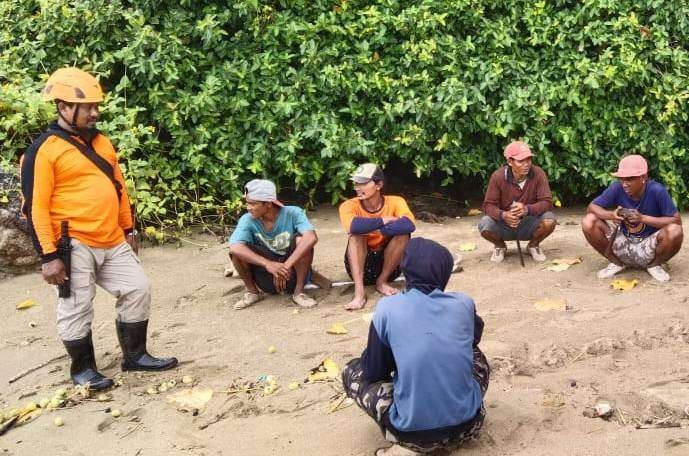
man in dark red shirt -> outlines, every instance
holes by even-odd
[[[494,244],[494,250],[490,260],[494,262],[502,262],[505,256],[507,240],[521,240],[528,241],[527,250],[535,261],[542,262],[547,259],[540,249],[540,243],[555,230],[556,219],[552,211],[552,198],[547,177],[541,168],[532,164],[532,152],[528,145],[521,141],[514,141],[505,148],[504,155],[507,160],[507,165],[500,168],[491,175],[483,204],[484,216],[479,223],[478,228],[483,237]]]

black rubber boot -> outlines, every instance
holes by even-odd
[[[174,368],[178,363],[178,359],[173,357],[167,358],[155,358],[148,353],[146,347],[148,320],[140,322],[128,323],[116,321],[116,325],[118,337],[123,354],[123,360],[121,365],[122,371],[159,371]]]
[[[88,383],[90,389],[98,391],[107,389],[113,386],[113,381],[97,371],[91,332],[87,336],[80,339],[68,341],[62,341],[65,347],[72,360],[70,371],[71,379],[75,385],[84,385]]]

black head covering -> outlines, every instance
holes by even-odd
[[[406,286],[407,290],[414,288],[426,294],[430,293],[435,289],[444,290],[449,280],[453,266],[453,259],[448,249],[437,243],[431,240],[419,237],[415,237],[410,240],[405,250],[401,265],[401,269],[406,279]]]

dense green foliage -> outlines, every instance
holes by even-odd
[[[346,177],[358,162],[399,159],[409,163],[421,177],[439,169],[446,185],[471,174],[486,177],[502,162],[501,149],[510,139],[522,137],[531,144],[559,196],[583,198],[605,184],[620,155],[636,150],[650,159],[654,175],[669,186],[674,197],[685,207],[689,201],[689,170],[687,112],[689,57],[689,5],[683,0],[506,1],[502,0],[386,0],[371,2],[348,0],[260,0],[155,2],[151,0],[121,1],[0,0],[0,97],[2,162],[13,162],[53,114],[53,107],[43,105],[37,94],[48,73],[70,63],[97,73],[109,94],[101,126],[119,147],[129,180],[136,185],[137,210],[141,218],[176,224],[237,210],[243,182],[254,175],[266,175],[289,187],[311,192],[321,184],[335,200],[347,185]]]

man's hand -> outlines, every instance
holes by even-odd
[[[136,255],[138,255],[138,243],[137,236],[132,233],[128,234],[127,234],[125,238],[127,243],[128,243]]]
[[[389,216],[388,216],[381,217],[381,218],[383,222],[385,226],[386,225],[389,223],[391,223],[396,221],[400,218],[399,217]]]
[[[281,294],[285,291],[287,284],[287,279],[278,275],[274,275],[273,278],[274,285],[275,287],[277,292]]]
[[[269,261],[264,268],[275,277],[280,277],[286,279],[290,278],[290,269],[283,263],[273,261]]]
[[[610,213],[608,219],[612,221],[616,225],[624,221],[623,217],[619,215],[619,211],[623,208],[619,206],[613,211],[609,211]]]
[[[67,276],[65,268],[63,263],[60,259],[56,259],[49,262],[42,264],[42,273],[44,280],[48,283],[52,285],[62,285],[66,281],[70,279]]]
[[[514,228],[518,226],[520,221],[520,218],[516,216],[513,212],[509,211],[503,211],[502,214],[502,218],[503,220],[509,227]]]
[[[510,210],[511,213],[520,219],[527,215],[528,213],[528,209],[523,203],[519,202],[514,202],[511,207]]]
[[[634,209],[626,209],[624,213],[624,219],[628,224],[632,225],[636,225],[642,222],[642,216],[643,216],[638,210]]]

